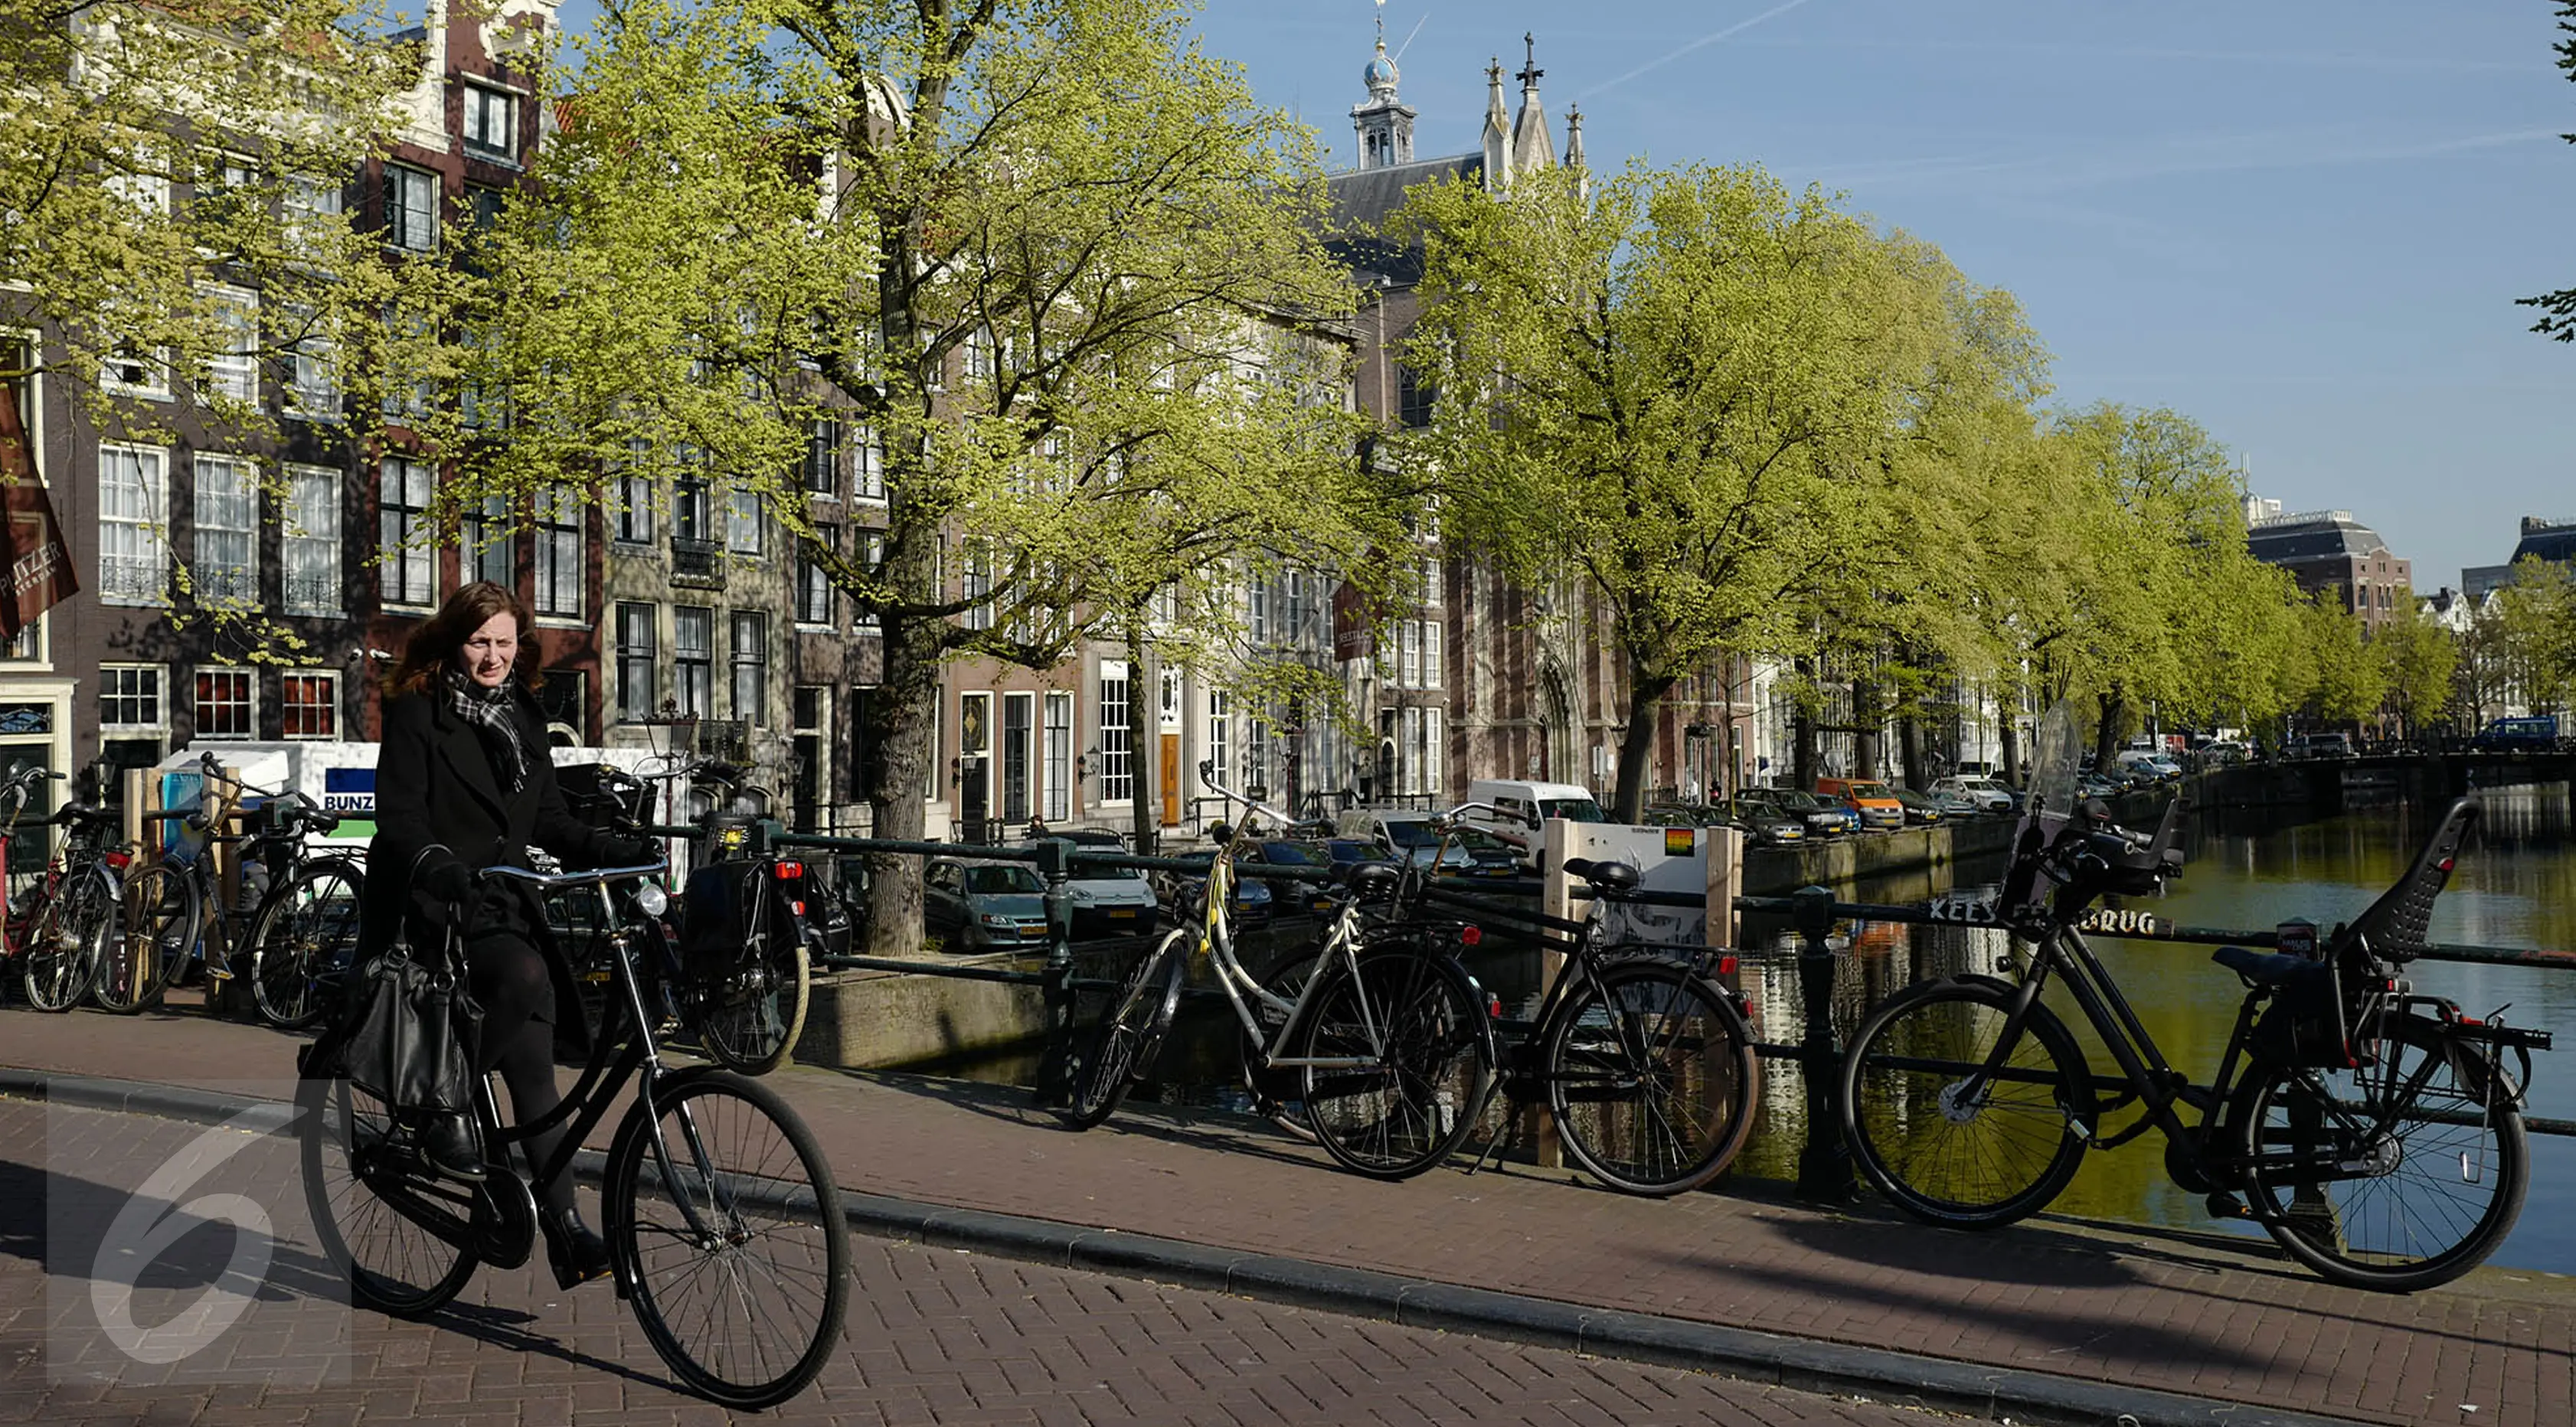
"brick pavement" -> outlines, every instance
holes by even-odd
[[[861,1236],[854,1238],[852,1304],[843,1351],[808,1394],[757,1420],[781,1424],[1369,1424],[1740,1424],[1744,1427],[1938,1427],[1934,1415],[1705,1376]],[[0,1423],[333,1425],[490,1423],[492,1427],[674,1427],[723,1421],[725,1414],[674,1389],[625,1308],[600,1284],[564,1295],[534,1268],[480,1271],[458,1304],[424,1324],[348,1312],[325,1301],[334,1286],[310,1254],[290,1142],[259,1136],[230,1162],[229,1187],[247,1188],[275,1211],[272,1292],[202,1352],[171,1366],[146,1366],[94,1340],[80,1357],[93,1244],[76,1223],[80,1206],[123,1199],[150,1167],[203,1129],[106,1112],[0,1101],[0,1165],[12,1167],[0,1209]],[[137,1292],[136,1323],[159,1324],[213,1280],[214,1230],[163,1254],[162,1271]]]
[[[2373,1422],[2558,1426],[2576,1420],[2576,1285],[2552,1276],[2486,1268],[2443,1291],[2398,1298],[2334,1288],[2271,1256],[2267,1245],[2042,1218],[1990,1236],[1941,1233],[1874,1211],[1822,1212],[1748,1190],[1643,1202],[1526,1169],[1468,1176],[1452,1168],[1391,1186],[1336,1172],[1319,1153],[1232,1118],[1127,1114],[1091,1134],[1066,1133],[1017,1094],[989,1087],[792,1067],[775,1079],[813,1125],[849,1189],[1483,1287],[1541,1298]],[[129,1022],[85,1013],[53,1018],[0,1012],[0,1063],[182,1085],[227,1075],[288,1073],[289,1043],[259,1029],[173,1013]]]

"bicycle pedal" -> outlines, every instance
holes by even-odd
[[[2210,1193],[2205,1200],[2206,1211],[2213,1219],[2246,1219],[2252,1217],[2250,1210],[2234,1194],[2222,1191]]]
[[[236,978],[236,973],[228,968],[221,968],[209,966],[206,970],[206,975],[210,981],[228,981]]]

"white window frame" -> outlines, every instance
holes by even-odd
[[[884,482],[885,449],[877,428],[871,424],[860,424],[852,428],[852,500],[860,503],[884,505],[888,499]]]
[[[102,357],[99,383],[101,389],[111,394],[152,401],[168,401],[172,399],[170,347],[155,346],[148,355],[130,354],[122,350]]]
[[[467,152],[472,156],[517,164],[519,145],[517,115],[518,95],[470,82],[461,85],[460,135]]]
[[[254,290],[215,284],[203,290],[220,320],[229,341],[223,348],[210,355],[205,374],[203,393],[254,405],[260,400],[258,295]]]
[[[239,741],[257,738],[259,729],[257,669],[245,666],[201,665],[192,671],[191,725],[194,739],[205,741]],[[202,715],[201,681],[210,677],[238,678],[243,695],[240,702],[245,729],[241,732],[210,732]]]
[[[99,448],[99,522],[98,587],[101,603],[132,606],[159,606],[167,603],[170,552],[167,544],[169,452],[166,448],[103,442]],[[133,459],[134,485],[111,475],[112,457]]]
[[[1101,660],[1093,687],[1101,795],[1099,807],[1132,807],[1135,785],[1135,710],[1134,685],[1129,664],[1122,660]]]
[[[117,737],[166,736],[171,725],[168,668],[158,664],[101,664],[99,672],[99,693],[98,710],[101,735]],[[154,719],[143,721],[110,718],[111,700],[130,701],[147,697],[153,701]],[[148,676],[151,692],[129,691],[117,687],[128,676]]]
[[[193,459],[192,499],[195,527],[195,561],[190,573],[197,602],[202,605],[221,600],[235,607],[258,606],[259,490],[256,469],[249,457],[200,451]],[[230,544],[238,549],[238,559],[217,555],[209,545]]]
[[[554,484],[539,489],[532,502],[534,600],[533,611],[537,616],[577,620],[583,615],[586,562],[584,509],[577,490],[569,484]]]
[[[282,605],[288,614],[336,616],[343,612],[345,574],[342,563],[342,472],[325,467],[289,464],[284,472],[288,489],[289,519],[281,535]]]
[[[1220,689],[1210,689],[1207,696],[1206,748],[1215,787],[1228,790],[1233,787],[1231,699],[1227,691]]]
[[[724,549],[728,555],[757,558],[765,553],[766,499],[760,492],[737,484],[728,490],[726,503]]]
[[[715,665],[715,610],[712,606],[674,605],[673,610],[673,698],[680,716],[714,717],[712,676]],[[685,642],[689,624],[703,619],[704,634],[702,642],[693,645]],[[692,690],[688,676],[693,669],[699,676],[699,686]]]
[[[340,676],[337,671],[324,669],[289,669],[281,672],[280,699],[281,737],[285,739],[326,741],[337,740],[342,732],[343,712],[340,701]],[[319,680],[327,693],[321,706],[327,710],[329,727],[319,732],[295,732],[290,725],[290,715],[297,706],[290,696],[292,683],[301,680]]]
[[[1042,700],[1042,777],[1039,801],[1043,818],[1051,825],[1061,825],[1072,818],[1074,718],[1074,695],[1071,691],[1048,690]]]
[[[654,699],[658,683],[658,607],[649,602],[621,601],[615,605],[613,668],[618,682],[616,707],[618,721],[631,723],[654,716],[658,709]],[[639,700],[632,673],[639,667],[645,678]]]
[[[755,729],[769,726],[769,708],[766,699],[769,670],[769,617],[765,611],[736,609],[729,612],[728,629],[730,647],[728,664],[732,715]],[[745,691],[750,693],[749,706],[745,708]]]
[[[836,592],[817,554],[827,550],[837,551],[838,528],[830,523],[817,523],[815,539],[800,540],[795,589],[793,594],[795,622],[802,629],[827,630],[833,627],[836,610]]]
[[[859,531],[857,553],[861,570],[872,577],[882,564],[884,557],[885,531],[870,528]],[[852,629],[857,632],[876,632],[882,628],[879,616],[853,605]]]

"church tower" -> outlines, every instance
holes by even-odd
[[[1509,190],[1513,172],[1511,143],[1502,81],[1503,74],[1497,57],[1488,67],[1489,101],[1482,134],[1483,170],[1487,192],[1499,194]]]
[[[1358,142],[1358,168],[1365,170],[1413,163],[1413,126],[1418,112],[1400,102],[1397,96],[1399,72],[1384,45],[1383,16],[1381,7],[1375,53],[1363,74],[1370,98],[1351,110]]]
[[[1511,136],[1512,152],[1511,170],[1516,174],[1554,167],[1556,159],[1544,109],[1540,100],[1538,82],[1545,72],[1536,65],[1534,34],[1525,34],[1526,60],[1524,70],[1517,75],[1522,87],[1522,101]]]

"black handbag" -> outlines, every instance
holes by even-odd
[[[412,944],[407,927],[361,974],[355,1004],[360,1007],[341,1055],[351,1083],[399,1112],[464,1113],[472,1107],[473,1066],[484,1013],[466,985],[459,933],[452,921],[443,930],[443,945],[426,960]]]

